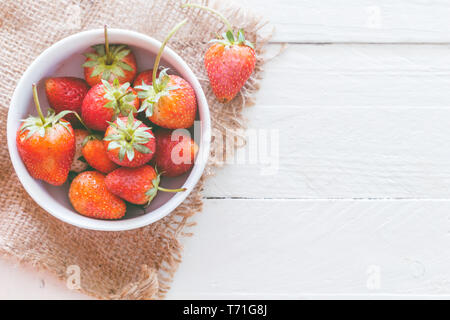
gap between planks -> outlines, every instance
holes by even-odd
[[[255,130],[279,130],[279,171],[277,175],[265,176],[259,174],[265,166],[260,163],[243,165],[231,164],[218,171],[215,178],[207,181],[204,193],[205,197],[264,199],[302,198],[317,199],[450,199],[450,156],[447,131],[450,124],[449,94],[447,89],[450,85],[450,62],[449,47],[428,45],[418,46],[375,46],[357,45],[351,46],[335,45],[326,47],[293,45],[267,65],[255,106],[245,110],[245,116],[249,121],[247,128]],[[288,73],[290,81],[279,81]]]
[[[281,45],[285,44],[290,45],[315,45],[319,46],[336,45],[364,45],[385,46],[390,45],[411,46],[428,46],[439,45],[446,46],[450,45],[450,42],[446,41],[440,42],[377,42],[355,41],[337,41],[333,42],[311,41],[269,41],[268,44],[271,45]]]
[[[254,201],[250,200],[228,201],[225,206],[221,200],[209,200],[204,203],[203,214],[194,216],[197,225],[192,228],[195,237],[183,238],[184,260],[175,276],[172,290],[167,298],[179,298],[185,296],[196,298],[208,296],[232,297],[241,292],[250,298],[264,293],[266,298],[277,298],[281,294],[288,294],[292,297],[320,295],[345,296],[364,296],[368,297],[404,295],[404,298],[430,295],[437,297],[450,294],[450,283],[448,279],[449,256],[443,254],[448,246],[450,231],[449,201],[440,202],[416,200],[400,201],[298,201]],[[374,271],[379,277],[378,286],[372,286]]]
[[[432,201],[439,201],[446,202],[450,201],[450,198],[418,198],[396,197],[363,197],[335,198],[331,197],[327,198],[313,198],[291,197],[263,197],[259,198],[255,197],[243,197],[235,196],[231,197],[223,196],[207,196],[202,198],[204,200],[232,200],[265,201],[302,201],[306,202],[317,201],[406,201],[404,202],[411,201],[421,202]]]

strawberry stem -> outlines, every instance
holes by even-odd
[[[112,57],[110,52],[108,36],[107,29],[107,25],[104,25],[104,31],[105,45],[105,49],[106,57],[105,64],[110,65],[111,65],[113,61],[112,62]]]
[[[92,135],[93,133],[91,129],[86,126],[86,125],[80,116],[76,111],[72,111],[72,112],[76,117],[89,134]]]
[[[163,51],[166,45],[170,39],[187,21],[187,19],[185,19],[175,26],[169,33],[163,42],[156,57],[153,69],[152,80],[152,84],[155,89],[156,92],[157,90],[156,80],[156,76],[160,61]]]
[[[182,192],[187,190],[186,188],[170,189],[168,189],[158,186],[158,190],[166,192]]]
[[[121,95],[117,98],[115,99],[118,101],[128,95],[132,93],[132,91],[127,91],[129,92],[126,92]]]
[[[39,100],[37,91],[37,87],[36,84],[32,84],[33,96],[35,105],[39,116],[43,125],[45,122],[45,118],[43,114],[41,109]]]
[[[208,7],[202,5],[190,3],[186,3],[181,6],[183,8],[187,7],[191,7],[198,8],[203,10],[208,11],[218,16],[226,26],[229,31],[233,32],[231,23],[225,17],[225,16],[218,11]]]

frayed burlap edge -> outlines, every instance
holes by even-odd
[[[182,246],[179,239],[184,236],[192,236],[188,229],[194,225],[190,218],[202,209],[202,191],[205,179],[213,175],[217,168],[223,166],[224,162],[216,154],[229,154],[230,150],[218,150],[219,146],[213,144],[211,152],[212,156],[209,160],[203,176],[196,187],[185,201],[171,214],[160,221],[157,228],[159,239],[167,248],[156,265],[140,264],[140,271],[135,273],[135,279],[124,285],[114,293],[105,294],[104,289],[101,285],[83,286],[78,291],[98,299],[159,299],[164,298],[170,288],[171,282],[181,260]],[[200,81],[207,96],[210,107],[213,132],[215,131],[242,137],[246,126],[246,121],[242,114],[243,108],[254,103],[254,94],[259,90],[259,81],[262,76],[264,61],[262,57],[264,48],[271,35],[261,36],[258,32],[267,24],[262,19],[232,4],[216,1],[207,1],[203,3],[219,10],[227,16],[235,28],[244,28],[250,41],[256,44],[257,61],[254,73],[236,98],[228,104],[221,104],[216,101],[209,86],[205,71],[201,68],[193,68]],[[15,248],[2,245],[0,249],[0,255],[10,257],[24,264],[29,264],[38,269],[43,269],[54,274],[60,279],[64,281],[67,277],[57,259],[49,261],[21,252]],[[180,1],[164,1],[165,7],[159,10],[178,10],[177,14],[187,16],[191,22],[196,20],[201,15],[202,19],[210,21],[212,36],[220,25],[216,18],[194,9],[174,9],[175,5],[179,7]],[[186,49],[183,41],[174,37],[172,46],[176,51]],[[35,205],[22,189],[22,196],[27,204],[23,207],[34,208]],[[94,22],[86,19],[80,29],[90,29],[93,25],[97,27]],[[0,108],[0,121],[6,122],[7,109]],[[89,8],[93,14],[105,7],[100,3]],[[139,31],[152,34],[152,27],[136,29]],[[9,100],[11,92],[0,92],[4,99]],[[4,133],[6,125],[2,123],[2,138],[7,137]],[[159,4],[154,3],[152,7],[146,8],[149,13]],[[75,228],[65,224],[57,227],[64,228]],[[129,231],[124,237],[131,236],[134,231]],[[10,177],[0,176],[0,182]],[[67,35],[62,33],[55,38],[61,38]],[[207,44],[202,41],[203,51]],[[7,107],[9,103],[4,105],[2,99],[2,107]],[[48,215],[48,219],[56,219]],[[196,65],[202,65],[201,61]],[[102,15],[107,16],[107,12]]]

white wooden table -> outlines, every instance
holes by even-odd
[[[277,174],[263,174],[266,164],[230,164],[209,181],[205,190],[205,208],[195,218],[194,237],[184,239],[185,253],[168,298],[416,298],[450,298],[450,115],[450,2],[437,0],[303,0],[264,1],[260,0],[240,0],[242,4],[270,18],[277,30],[267,56],[276,53],[281,43],[289,42],[287,50],[268,64],[256,105],[245,112],[252,129],[275,130],[278,134],[279,159]],[[12,262],[0,260],[0,298],[79,298],[84,296],[67,290],[65,286],[46,274],[15,266]]]

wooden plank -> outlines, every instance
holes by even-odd
[[[450,42],[450,35],[448,31],[450,27],[450,2],[438,0],[420,1],[398,0],[397,1],[383,0],[374,1],[370,0],[323,0],[319,1],[301,0],[283,0],[267,3],[257,0],[242,0],[238,3],[268,18],[276,29],[273,41],[286,42],[311,42],[315,43],[332,42],[372,42],[376,43],[413,42],[419,43],[426,42]]]
[[[270,298],[364,297],[375,298],[410,297],[450,297],[448,258],[444,253],[448,246],[450,201],[416,201],[326,200],[320,201],[282,200],[207,200],[202,214],[194,216],[199,224],[191,229],[196,235],[184,241],[185,247],[184,259],[177,273],[168,298],[176,299],[227,298]]]
[[[450,154],[448,129],[450,125],[450,109],[439,107],[417,108],[363,107],[331,108],[325,107],[275,106],[258,106],[248,110],[247,115],[250,120],[248,135],[251,139],[240,156],[229,157],[228,165],[217,173],[216,177],[207,181],[204,193],[205,197],[285,198],[450,198]]]
[[[222,298],[226,299],[281,298],[450,298],[448,256],[442,254],[448,246],[450,201],[406,200],[206,200],[203,212],[193,217],[197,224],[191,230],[196,236],[182,239],[185,248],[183,260],[167,298],[182,299]],[[24,299],[72,299],[86,298],[75,292],[67,290],[63,284],[46,274],[0,261],[0,297]]]
[[[77,291],[68,289],[65,283],[56,279],[55,277],[45,270],[37,270],[29,266],[22,266],[10,259],[3,257],[0,261],[0,299],[27,299],[61,300],[59,299],[69,300],[90,299],[90,298],[77,292]]]
[[[428,45],[326,45],[322,46],[312,45],[289,45],[283,53],[266,64],[264,77],[257,98],[258,105],[328,106],[333,107],[358,106],[449,106],[450,98],[449,92],[450,82],[450,46]],[[280,45],[271,45],[266,56],[271,57],[277,53]]]
[[[266,73],[257,96],[257,105],[246,110],[250,128],[268,133],[272,129],[277,130],[279,135],[278,168],[277,174],[261,175],[264,166],[261,162],[240,164],[232,163],[219,172],[215,178],[208,181],[205,190],[206,197],[293,198],[445,198],[450,197],[450,155],[447,132],[450,124],[449,104],[450,98],[450,54],[447,46],[393,46],[341,45],[321,46],[295,45],[267,65]]]

